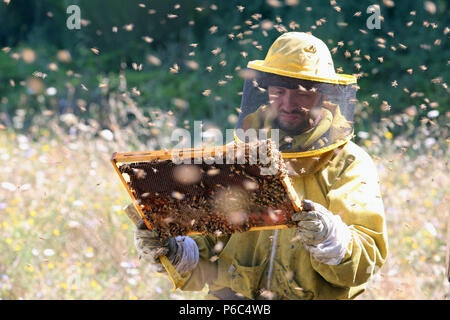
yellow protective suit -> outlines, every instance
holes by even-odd
[[[293,161],[294,168],[303,167],[310,168],[311,173],[291,177],[295,189],[301,199],[308,199],[323,205],[330,211],[341,216],[342,221],[348,225],[353,235],[344,258],[339,265],[333,266],[323,264],[314,259],[298,240],[293,239],[295,229],[285,229],[265,231],[254,231],[219,237],[209,236],[191,236],[197,243],[200,254],[200,261],[194,270],[182,275],[186,281],[180,290],[199,291],[207,284],[211,292],[228,288],[250,299],[262,299],[261,290],[268,290],[273,293],[275,299],[352,299],[364,291],[365,284],[385,261],[388,247],[386,226],[377,172],[372,160],[366,152],[351,141],[347,144],[314,158],[304,158],[299,162]],[[223,248],[218,254],[213,248],[220,240],[223,244]],[[219,259],[210,259],[217,255]]]

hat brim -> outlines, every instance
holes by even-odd
[[[248,68],[265,72],[279,75],[294,78],[306,80],[328,83],[345,85],[356,84],[357,80],[355,76],[351,75],[343,74],[336,74],[331,77],[321,77],[303,72],[290,72],[288,71],[270,67],[264,65],[264,60],[255,60],[249,62],[247,66]]]

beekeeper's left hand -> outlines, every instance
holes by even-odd
[[[304,246],[317,261],[330,265],[338,265],[344,257],[348,246],[351,240],[351,232],[347,225],[341,220],[340,216],[333,214],[323,206],[310,200],[302,200],[303,211],[296,213],[292,216],[292,220],[297,222],[296,236],[302,242]]]

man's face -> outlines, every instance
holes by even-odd
[[[270,105],[277,111],[277,115],[280,126],[281,129],[287,131],[303,131],[311,128],[317,116],[317,112],[313,112],[317,109],[316,105],[320,98],[320,94],[312,91],[308,91],[297,89],[288,89],[281,87],[269,86],[268,90]]]

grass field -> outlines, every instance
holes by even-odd
[[[131,201],[109,161],[113,151],[132,151],[125,139],[118,139],[119,132],[96,132],[95,126],[78,126],[78,132],[65,130],[55,118],[46,122],[46,128],[37,125],[31,135],[23,135],[10,128],[0,129],[0,260],[0,298],[7,299],[199,299],[205,296],[206,290],[195,293],[177,291],[169,292],[172,286],[169,279],[156,273],[147,264],[139,262],[133,243],[133,225],[121,209]],[[436,135],[436,140],[413,147],[422,138],[409,142],[410,147],[404,148],[405,142],[386,132],[360,143],[374,156],[380,175],[389,233],[389,254],[387,263],[370,282],[367,291],[357,299],[443,299],[447,291],[445,272],[446,226],[449,209],[446,191],[450,189],[448,170],[447,142]],[[154,142],[133,147],[142,150]],[[411,156],[406,150],[415,149]]]

